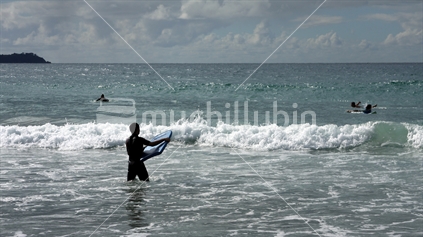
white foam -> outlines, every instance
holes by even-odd
[[[0,143],[0,147],[11,147],[28,148],[32,147],[47,148],[56,148],[64,150],[72,150],[96,148],[105,148],[122,145],[125,137],[129,132],[126,125],[108,124],[94,124],[94,123],[75,125],[68,124],[61,126],[53,125],[48,123],[40,126],[0,126],[0,135],[3,137]]]
[[[413,147],[416,148],[423,148],[423,126],[419,126],[414,124],[402,124],[407,128],[408,132],[408,136],[407,134],[409,144]]]
[[[314,149],[342,148],[358,146],[368,140],[371,135],[371,124],[357,125],[343,125],[345,126],[329,125],[319,126],[307,124],[297,125],[291,125],[287,127],[280,127],[275,125],[259,126],[243,125],[239,126],[235,126],[223,124],[218,124],[216,128],[210,131],[199,138],[198,142],[205,145],[230,147],[251,149],[258,150],[276,150],[280,149],[289,150]]]
[[[24,237],[28,236],[21,231],[17,231],[17,233],[16,231],[13,237]]]
[[[391,126],[403,126],[408,132],[405,145],[419,148],[423,148],[423,127],[415,124],[393,124],[382,122],[370,122],[362,124],[340,126],[332,124],[319,126],[308,124],[292,125],[285,127],[274,125],[259,126],[247,125],[231,125],[219,122],[216,126],[208,126],[206,121],[202,119],[197,119],[193,121],[181,120],[169,126],[155,126],[151,124],[140,124],[140,135],[148,139],[166,130],[173,130],[173,142],[185,143],[189,145],[194,145],[213,147],[226,147],[262,151],[281,150],[330,149],[341,149],[359,146],[369,141],[379,129],[375,129],[380,123],[384,123],[383,129],[391,129]],[[123,124],[103,124],[99,123],[75,124],[68,124],[61,126],[53,125],[48,123],[40,126],[19,126],[15,125],[5,126],[0,126],[0,147],[29,148],[49,148],[63,150],[101,149],[124,146],[125,139],[131,135],[128,126]]]

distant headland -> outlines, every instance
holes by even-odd
[[[12,53],[14,54],[5,55],[1,54],[0,57],[0,63],[52,63],[48,61],[47,61],[41,57],[40,57],[33,53],[20,53],[22,54]]]

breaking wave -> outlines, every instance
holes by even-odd
[[[308,124],[292,125],[285,127],[274,125],[259,126],[247,125],[232,125],[220,123],[215,126],[208,126],[206,120],[198,119],[194,121],[181,120],[169,126],[155,126],[151,124],[140,124],[140,135],[148,139],[166,130],[173,130],[173,142],[193,145],[215,147],[228,147],[261,151],[284,150],[308,150],[331,149],[344,149],[357,147],[366,144],[373,146],[391,146],[410,147],[418,149],[423,148],[423,126],[414,124],[385,122],[370,122],[362,124],[340,126],[332,124],[318,126]],[[122,124],[96,123],[55,125],[47,123],[39,126],[20,126],[16,125],[0,126],[0,148],[44,148],[64,150],[99,149],[104,149],[123,146],[126,138],[131,135],[127,125]]]

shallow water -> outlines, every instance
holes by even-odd
[[[35,149],[28,151],[18,151],[14,149],[2,149],[2,236],[10,236],[19,232],[29,236],[51,235],[60,236],[79,236],[83,235],[104,236],[128,235],[142,233],[151,236],[165,235],[206,236],[245,234],[257,236],[282,235],[307,236],[321,235],[326,236],[360,236],[369,234],[419,236],[422,222],[421,191],[421,154],[412,152],[393,155],[371,154],[367,152],[293,152],[289,151],[257,153],[228,148],[198,148],[170,145],[164,155],[146,162],[152,182],[143,183],[139,181],[129,183],[125,182],[126,157],[122,149],[76,152],[64,152]]]

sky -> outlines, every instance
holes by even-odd
[[[53,63],[251,63],[363,63],[386,62],[423,62],[423,0],[417,0],[243,0],[169,0],[165,1],[157,0],[53,0],[12,1],[2,0],[0,10],[0,54],[32,52]]]

